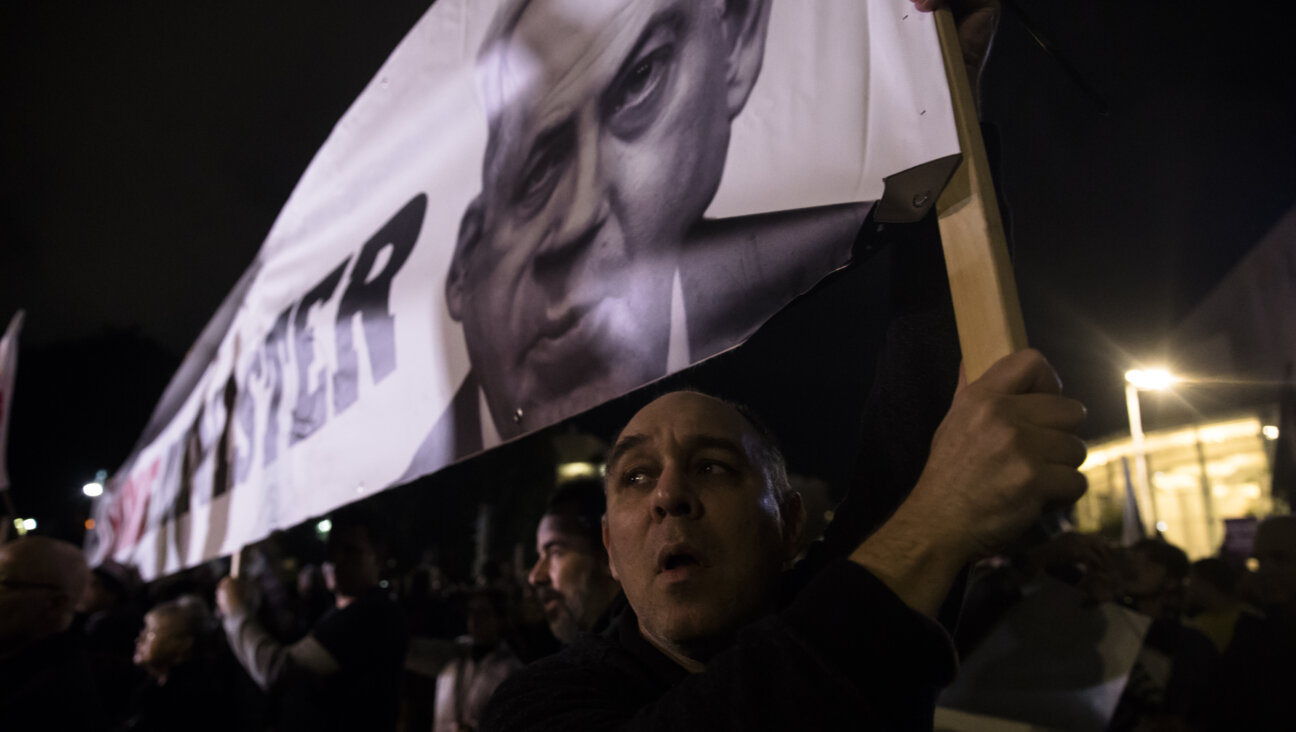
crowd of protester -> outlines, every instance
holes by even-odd
[[[134,568],[108,561],[86,572],[79,547],[43,537],[24,537],[0,548],[0,711],[15,729],[176,730],[329,729],[329,723],[300,724],[292,718],[316,698],[261,688],[255,672],[249,673],[224,631],[218,606],[219,582],[229,562],[214,562],[146,585]],[[382,623],[397,628],[400,656],[392,671],[399,707],[384,709],[372,700],[358,700],[359,710],[343,710],[373,720],[395,719],[395,728],[404,730],[462,730],[475,728],[481,709],[502,678],[525,663],[552,652],[557,646],[533,587],[519,570],[507,562],[481,561],[472,577],[452,578],[435,564],[424,561],[397,576],[382,579],[377,591],[394,602],[399,612]],[[336,579],[324,579],[336,569],[313,563],[301,564],[270,540],[247,551],[242,582],[256,596],[255,618],[271,637],[289,647],[340,612],[335,600]],[[44,598],[19,598],[18,593],[50,590],[62,600],[47,605]],[[15,610],[21,600],[40,599],[42,606],[20,616]]]
[[[981,564],[970,587],[955,640],[961,656],[971,655],[1011,609],[1045,581],[1062,583],[1078,589],[1088,604],[1115,603],[1150,620],[1107,729],[1122,732],[1137,730],[1252,730],[1285,729],[1296,716],[1296,702],[1289,691],[1296,687],[1296,515],[1272,516],[1260,524],[1251,558],[1222,554],[1190,562],[1186,552],[1161,538],[1145,538],[1123,547],[1095,535],[1067,532]],[[1062,635],[1075,630],[1059,626],[1054,632]]]
[[[77,548],[38,536],[0,547],[4,618],[0,632],[0,708],[9,720],[37,720],[45,728],[124,730],[301,729],[288,715],[300,714],[300,705],[257,680],[223,633],[216,608],[221,565],[211,565],[145,586],[134,569],[109,561],[86,572]],[[972,653],[1035,584],[1045,579],[1079,588],[1092,603],[1114,603],[1151,619],[1109,730],[1274,729],[1295,718],[1291,690],[1296,687],[1296,516],[1273,516],[1260,525],[1249,569],[1235,558],[1213,557],[1190,563],[1184,551],[1156,537],[1122,547],[1098,536],[1066,532],[979,564],[970,583],[955,640],[962,657]],[[360,698],[348,703],[365,706],[336,714],[359,714],[402,730],[475,730],[490,694],[509,674],[558,648],[541,598],[548,582],[536,568],[480,562],[474,577],[455,578],[426,560],[399,575],[383,579],[377,590],[400,610],[382,623],[400,625],[402,668],[391,670],[400,690],[385,697],[394,708],[380,709],[380,699]],[[297,563],[264,544],[254,555],[243,583],[257,587],[256,617],[268,634],[287,647],[318,631],[338,612],[336,568]],[[55,597],[38,607],[19,613],[18,593],[48,590]]]

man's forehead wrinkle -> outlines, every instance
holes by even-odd
[[[752,455],[755,444],[755,431],[739,413],[727,404],[710,396],[694,392],[678,392],[659,398],[635,415],[625,429],[634,431],[619,438],[607,464],[612,465],[624,454],[647,443],[676,443],[689,452],[709,447],[727,449],[748,458]],[[686,408],[683,402],[694,402],[692,408]]]
[[[624,434],[618,439],[611,452],[608,459],[607,464],[610,467],[614,466],[626,453],[644,444],[650,439],[648,435],[640,433],[636,433],[628,435]]]

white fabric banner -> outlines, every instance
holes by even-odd
[[[91,558],[135,562],[147,578],[175,571],[567,417],[740,343],[774,313],[848,260],[856,232],[891,175],[959,152],[932,16],[914,12],[908,0],[835,0],[723,3],[670,0],[534,0],[523,2],[440,0],[412,29],[338,124],[297,185],[251,268],[186,362],[135,453],[115,475],[99,505]]]

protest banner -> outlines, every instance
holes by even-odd
[[[782,307],[848,262],[862,222],[876,208],[879,221],[915,220],[926,214],[959,159],[959,139],[934,20],[904,0],[740,4],[743,13],[707,14],[690,4],[616,3],[512,3],[441,0],[415,25],[341,120],[302,177],[255,259],[187,356],[131,456],[114,475],[97,507],[90,557],[136,563],[146,578],[173,572],[563,419],[740,344]]]

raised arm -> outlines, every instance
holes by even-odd
[[[320,678],[338,672],[338,663],[325,647],[310,634],[293,644],[283,644],[273,637],[254,617],[255,609],[254,595],[246,583],[226,577],[219,584],[217,590],[217,602],[222,614],[222,624],[232,651],[254,682],[264,690],[273,691],[299,673]]]
[[[959,570],[970,560],[989,554],[1025,530],[1047,503],[1072,503],[1083,494],[1087,483],[1077,469],[1086,457],[1085,445],[1073,432],[1086,415],[1082,404],[1063,396],[1056,373],[1040,353],[1027,349],[999,360],[976,382],[960,384],[948,414],[934,436],[930,457],[915,488],[890,519],[852,553],[851,560],[871,571],[911,608],[934,617]]]

